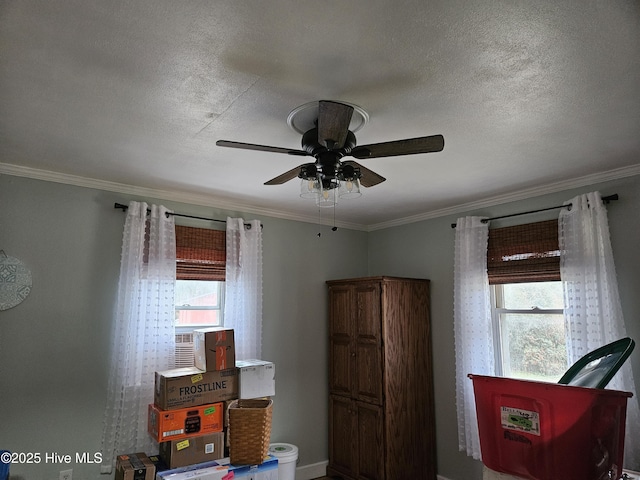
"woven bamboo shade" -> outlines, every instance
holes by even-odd
[[[560,253],[558,239],[558,220],[551,220],[541,222],[527,224],[494,229],[489,230],[487,261],[487,270],[490,284],[518,283],[542,281],[560,281]]]
[[[176,278],[180,280],[207,280],[224,281],[226,264],[226,231],[182,226],[176,225]]]

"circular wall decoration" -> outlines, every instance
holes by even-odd
[[[32,283],[31,271],[25,266],[21,260],[7,255],[2,251],[0,251],[0,311],[7,310],[20,304],[30,294]]]

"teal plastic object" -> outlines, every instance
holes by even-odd
[[[605,388],[609,382],[624,363],[635,347],[635,343],[632,339],[627,337],[616,341],[599,348],[589,353],[581,358],[570,367],[558,382],[560,384],[601,389]]]

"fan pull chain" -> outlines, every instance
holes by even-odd
[[[338,228],[335,224],[335,211],[336,207],[334,203],[333,208],[333,227],[330,229],[334,232],[338,230]],[[322,208],[318,208],[318,226],[321,227],[322,225]],[[321,232],[318,232],[317,235],[320,238],[322,234]]]
[[[333,207],[333,224],[332,231],[337,231],[337,227],[335,224],[336,205],[336,203],[338,202],[334,202]]]

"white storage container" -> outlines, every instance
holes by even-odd
[[[278,460],[278,480],[295,480],[296,467],[298,458],[298,448],[294,445],[283,443],[272,443],[269,448],[269,454],[277,458]]]

